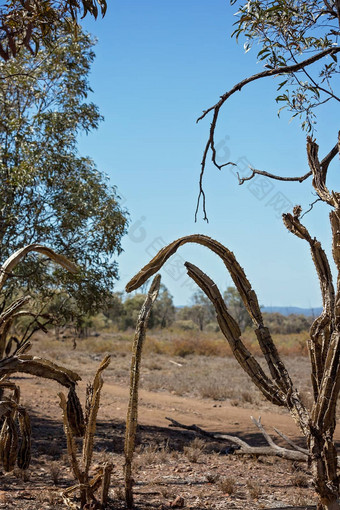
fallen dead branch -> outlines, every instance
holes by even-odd
[[[292,450],[281,447],[275,443],[266,431],[261,423],[261,417],[257,420],[251,416],[252,421],[258,428],[268,444],[268,446],[251,446],[243,440],[236,436],[208,432],[194,424],[192,425],[184,425],[171,418],[167,417],[165,418],[171,422],[170,427],[174,427],[192,431],[202,436],[212,440],[223,441],[228,441],[240,447],[233,452],[238,455],[269,456],[275,456],[290,460],[307,462],[308,456],[307,450],[305,451],[290,440],[290,445],[296,449]]]

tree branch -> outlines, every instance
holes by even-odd
[[[280,387],[278,379],[279,377],[276,370],[271,370],[272,375],[274,374],[275,383],[269,379],[257,361],[248,349],[246,348],[241,339],[241,332],[237,323],[229,313],[222,297],[215,283],[204,273],[198,268],[192,264],[186,262],[185,265],[188,271],[188,274],[196,283],[207,296],[215,307],[217,320],[222,332],[226,338],[236,359],[241,366],[264,396],[270,401],[280,406],[286,406],[285,394]]]
[[[130,280],[126,286],[126,291],[129,292],[139,287],[151,276],[159,270],[181,245],[191,242],[197,243],[207,247],[219,256],[224,263],[256,328],[255,332],[261,349],[264,355],[272,377],[280,391],[284,393],[286,405],[299,426],[305,435],[308,431],[309,417],[307,410],[303,405],[297,391],[294,387],[287,370],[281,359],[267,327],[265,327],[257,296],[238,261],[233,253],[220,243],[204,235],[195,234],[180,238],[160,250],[156,256]],[[192,264],[185,263],[189,273],[199,285],[202,279]],[[221,325],[237,330],[228,318],[228,311],[225,317],[226,324],[221,320]],[[216,296],[208,284],[207,295],[214,302]],[[210,285],[215,287],[214,283],[210,280]],[[226,337],[229,334],[226,329]]]
[[[232,89],[221,96],[220,101],[213,106],[204,111],[202,115],[197,119],[197,123],[201,120],[211,111],[221,107],[228,98],[236,92],[241,90],[247,84],[262,78],[267,77],[278,75],[291,73],[296,72],[312,64],[328,55],[334,55],[340,51],[340,47],[332,47],[326,49],[299,63],[294,64],[289,66],[281,66],[277,68],[266,70],[251,76],[243,80],[234,86]]]
[[[334,320],[334,310],[335,294],[331,269],[328,260],[327,256],[318,240],[311,237],[306,227],[299,221],[299,215],[301,208],[294,208],[294,215],[290,214],[284,214],[283,217],[284,224],[289,231],[301,239],[306,240],[309,244],[314,264],[319,280],[323,303],[323,310],[321,315],[315,319],[310,330],[310,338],[308,341],[308,347],[310,354],[312,369],[312,379],[314,396],[314,400],[317,401],[320,390],[330,338],[330,331],[331,325]]]
[[[301,183],[313,174],[313,171],[311,170],[302,176],[296,177],[286,177],[277,175],[250,167],[252,173],[249,177],[240,178],[238,173],[239,184],[242,185],[243,183],[252,179],[257,175],[260,175],[276,180],[288,182],[299,182]],[[335,144],[333,148],[330,151],[323,159],[319,164],[322,172],[325,174],[327,173],[328,167],[331,162],[338,153],[338,144]],[[229,162],[228,164],[234,164]]]
[[[283,448],[275,444],[264,429],[260,422],[252,418],[253,422],[257,426],[268,443],[270,442],[270,446],[266,447],[264,446],[258,447],[250,445],[236,436],[208,432],[194,424],[189,426],[180,423],[168,417],[165,418],[171,422],[170,427],[183,428],[181,429],[192,431],[206,438],[219,441],[228,441],[238,445],[240,447],[233,452],[237,455],[253,455],[257,456],[261,455],[270,456],[276,456],[290,460],[299,461],[305,461],[308,459],[308,455],[302,452],[296,448],[296,451]]]
[[[197,215],[201,199],[203,196],[203,207],[204,219],[207,220],[205,198],[205,194],[203,188],[203,178],[206,165],[206,159],[210,148],[212,152],[212,162],[217,168],[221,169],[224,165],[219,165],[216,161],[216,151],[214,141],[215,130],[220,109],[230,96],[239,91],[246,85],[252,82],[260,79],[277,75],[290,74],[298,71],[314,63],[328,55],[334,55],[340,51],[340,47],[332,47],[324,50],[311,57],[304,60],[302,62],[291,65],[278,67],[278,68],[266,70],[251,76],[239,82],[230,90],[221,96],[220,100],[213,106],[204,111],[202,115],[197,119],[197,123],[208,115],[207,114],[213,111],[213,117],[210,128],[209,138],[205,147],[201,164],[201,169],[199,181],[199,192],[195,215],[195,220],[197,220]],[[299,180],[299,178],[292,178],[295,180]]]

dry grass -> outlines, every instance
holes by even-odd
[[[148,444],[146,445],[141,445],[136,448],[136,454],[133,463],[135,469],[139,469],[143,468],[148,465],[155,465],[164,464],[170,461],[171,453],[169,448],[167,444],[160,446],[157,444]]]
[[[257,500],[261,496],[262,492],[261,486],[256,482],[253,482],[249,480],[247,480],[246,484],[249,494],[250,498],[253,500]]]
[[[170,329],[171,330],[160,330],[156,332],[151,331],[148,335],[145,347],[146,352],[152,352],[160,354],[167,354],[173,356],[185,357],[194,354],[204,356],[231,357],[232,353],[228,344],[221,332],[206,332],[186,331]],[[308,332],[300,332],[302,333],[285,335],[279,334],[273,335],[274,341],[282,355],[307,355],[307,346]],[[242,339],[248,349],[258,356],[261,352],[254,331],[248,328],[242,335]]]
[[[226,477],[219,481],[218,484],[219,489],[225,494],[231,495],[235,494],[236,490],[236,482],[234,478],[230,477]]]
[[[205,442],[198,438],[196,438],[192,441],[191,441],[189,445],[184,447],[183,450],[184,455],[186,456],[189,461],[193,463],[197,463],[205,448]]]
[[[301,488],[302,487],[309,487],[309,485],[310,485],[308,476],[304,473],[300,472],[297,472],[293,474],[291,480],[293,486]]]
[[[52,480],[54,484],[54,485],[58,485],[60,482],[60,478],[62,471],[62,467],[60,463],[61,462],[53,461],[52,461],[49,466],[49,469]]]
[[[226,357],[232,357],[231,349],[220,331],[201,332],[197,331],[184,331],[180,329],[170,328],[169,329],[149,330],[147,336],[144,349],[145,353],[166,354],[170,356],[178,356],[184,358],[191,355]],[[92,336],[88,338],[76,340],[78,352],[83,352],[100,354],[112,351],[117,354],[129,354],[131,350],[131,344],[134,333],[133,329],[122,332],[113,328],[104,330],[97,336]],[[284,355],[307,355],[306,346],[308,331],[299,333],[283,335],[279,334],[272,335],[280,353]],[[54,359],[58,359],[62,352],[74,350],[74,338],[69,337],[56,341],[52,333],[44,337],[44,345]],[[258,356],[261,352],[254,331],[249,328],[242,334],[242,339],[248,349]],[[35,338],[39,338],[40,334]]]
[[[229,346],[220,333],[209,333],[168,330],[152,330],[147,337],[143,356],[140,383],[142,389],[160,392],[169,392],[175,395],[210,399],[216,402],[226,401],[235,406],[264,408],[268,409],[272,406],[265,401],[263,396],[250,382],[248,377],[230,354]],[[114,383],[125,386],[129,384],[130,359],[133,331],[122,332],[106,331],[99,336],[78,341],[77,349],[73,351],[73,338],[56,341],[52,335],[37,335],[34,341],[34,353],[63,363],[87,377],[89,361],[98,362],[106,352],[112,355],[113,361],[107,371],[107,377]],[[301,342],[305,340],[306,333],[295,335],[276,335],[280,352],[290,352],[290,356],[282,355],[293,380],[297,385],[307,406],[312,403],[309,371],[309,360],[305,356],[293,354],[301,351]],[[259,349],[251,333],[248,329],[245,334],[245,342],[255,354]],[[258,362],[266,369],[262,356],[257,355]],[[193,353],[183,356],[184,351]]]

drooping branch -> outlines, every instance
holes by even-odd
[[[334,55],[340,51],[340,47],[332,47],[324,50],[306,59],[301,62],[290,65],[277,67],[273,69],[269,69],[253,75],[239,82],[227,92],[221,96],[219,101],[214,105],[203,112],[203,113],[197,120],[197,122],[205,118],[208,113],[213,112],[213,116],[209,133],[209,137],[204,150],[201,165],[201,169],[199,181],[199,192],[195,215],[195,220],[197,220],[197,216],[200,204],[201,196],[203,199],[203,206],[204,220],[207,220],[205,200],[205,195],[203,187],[203,180],[209,149],[213,153],[211,158],[214,165],[220,170],[226,164],[218,164],[216,160],[215,136],[215,132],[220,110],[226,101],[235,93],[242,90],[243,87],[250,83],[258,80],[264,78],[278,75],[291,74],[303,69],[329,55]],[[301,182],[310,176],[310,173],[300,177],[285,178],[281,178],[272,174],[256,171],[252,177],[258,173],[274,179],[293,181],[297,181]]]
[[[229,344],[236,359],[243,369],[250,377],[259,390],[262,392],[266,399],[280,406],[285,406],[286,402],[285,395],[280,388],[270,380],[254,357],[242,342],[240,329],[234,318],[230,315],[223,299],[215,283],[204,273],[197,267],[187,262],[185,264],[188,274],[196,283],[207,296],[215,307],[217,320],[220,327]]]
[[[244,303],[254,323],[257,324],[262,321],[262,316],[256,294],[253,290],[246,276],[244,271],[236,259],[234,254],[219,242],[207,236],[198,234],[185,236],[176,240],[167,246],[161,249],[153,259],[145,266],[130,280],[126,286],[126,291],[130,292],[138,288],[162,267],[171,256],[177,251],[179,247],[187,243],[196,243],[204,246],[208,248],[220,257],[229,272],[234,283],[239,292]]]
[[[134,290],[144,283],[147,279],[160,269],[170,256],[175,253],[180,246],[189,242],[194,242],[205,246],[209,248],[221,258],[230,274],[248,312],[256,328],[255,332],[259,342],[260,347],[264,355],[271,374],[277,386],[286,396],[286,404],[297,423],[306,434],[309,420],[308,413],[302,404],[298,393],[294,387],[286,368],[279,355],[276,347],[271,337],[269,330],[264,326],[263,319],[256,294],[246,276],[244,271],[237,261],[233,253],[220,243],[206,236],[196,234],[181,238],[160,250],[158,254],[142,269],[130,281],[126,287],[127,292]]]
[[[0,271],[0,289],[3,287],[11,272],[19,263],[29,252],[37,252],[45,255],[49,258],[57,263],[72,273],[79,271],[76,265],[64,256],[56,253],[51,249],[47,247],[37,244],[32,244],[18,250],[6,260],[6,262],[1,266]]]
[[[263,427],[260,420],[255,420],[252,416],[251,418],[254,423],[259,429],[269,444],[269,446],[262,446],[258,447],[250,445],[236,436],[216,433],[211,433],[201,428],[194,424],[192,425],[187,425],[180,423],[172,418],[166,417],[167,420],[171,422],[170,427],[174,427],[195,432],[202,437],[217,441],[228,441],[237,445],[239,448],[235,449],[233,453],[237,455],[272,456],[276,456],[290,460],[307,462],[308,454],[304,453],[299,449],[293,450],[283,448],[275,444]],[[295,446],[294,443],[291,442]]]
[[[25,373],[57,381],[64,386],[69,388],[75,385],[81,378],[77,373],[42,358],[25,354],[21,354],[0,360],[0,378],[15,373]]]
[[[217,314],[217,319],[223,333],[232,347],[235,357],[246,372],[267,399],[273,402],[279,397],[280,402],[289,408],[295,421],[304,433],[306,432],[308,423],[308,414],[302,403],[298,393],[294,387],[287,370],[279,355],[268,329],[261,322],[255,331],[261,349],[265,357],[267,364],[276,386],[277,390],[272,395],[273,384],[261,371],[257,372],[256,360],[250,358],[245,347],[242,349],[240,341],[234,338],[231,338],[233,329],[230,329],[230,325],[233,326],[236,321],[231,321],[227,310],[221,297],[218,297],[219,293],[216,284],[194,265],[185,262],[188,273],[206,294],[215,307]],[[270,397],[267,396],[268,388],[270,392]]]

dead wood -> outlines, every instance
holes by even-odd
[[[285,365],[281,359],[267,327],[265,327],[257,296],[238,261],[233,253],[219,242],[204,235],[195,234],[180,238],[167,246],[161,249],[155,257],[130,280],[126,287],[127,293],[139,287],[151,276],[159,270],[181,245],[192,242],[206,246],[220,257],[229,272],[255,327],[255,331],[259,344],[267,363],[271,375],[271,379],[265,374],[253,356],[245,347],[240,338],[240,330],[235,320],[231,317],[215,283],[209,277],[193,264],[185,263],[189,275],[197,283],[215,307],[217,318],[222,331],[230,344],[235,357],[267,399],[279,405],[287,406],[297,424],[305,435],[309,432],[309,415],[302,403],[298,393],[294,387]]]
[[[201,436],[212,440],[223,441],[228,441],[236,444],[239,448],[232,452],[237,455],[272,456],[280,457],[289,460],[306,462],[308,459],[308,452],[305,453],[291,441],[290,443],[296,450],[285,449],[276,444],[262,426],[260,418],[257,420],[252,417],[251,418],[254,423],[259,429],[266,440],[269,446],[251,446],[239,437],[226,434],[213,433],[206,431],[194,424],[192,425],[185,425],[171,418],[167,417],[165,418],[171,422],[170,427],[174,427],[192,431]]]
[[[140,311],[137,322],[134,340],[132,350],[132,355],[130,375],[130,395],[126,423],[126,429],[124,450],[125,456],[124,474],[125,478],[125,498],[128,509],[133,508],[133,490],[132,467],[132,463],[135,446],[135,442],[138,418],[138,400],[139,386],[140,370],[143,346],[145,340],[146,330],[152,307],[158,295],[160,284],[160,275],[156,275],[152,283],[148,293]]]
[[[289,450],[279,447],[267,436],[268,447],[261,454],[273,454],[284,457],[309,459],[316,492],[319,498],[318,509],[339,510],[340,506],[337,502],[339,494],[338,458],[333,438],[336,422],[336,405],[340,390],[340,193],[327,189],[326,180],[329,165],[340,150],[340,132],[337,145],[320,161],[318,154],[319,147],[311,137],[307,138],[307,155],[310,172],[301,178],[282,178],[282,180],[303,180],[312,175],[313,179],[312,183],[320,200],[331,206],[330,220],[332,232],[332,252],[337,272],[336,287],[334,284],[329,261],[319,241],[311,236],[307,229],[300,221],[301,206],[294,207],[293,214],[283,214],[284,223],[288,230],[298,237],[308,242],[317,274],[319,278],[324,311],[313,322],[307,344],[311,361],[311,371],[314,401],[311,411],[306,409],[273,342],[269,329],[265,326],[257,297],[245,273],[232,252],[218,242],[206,236],[197,234],[180,238],[162,249],[128,284],[126,288],[128,292],[137,288],[162,267],[181,245],[192,242],[206,246],[220,257],[224,263],[254,324],[257,338],[269,370],[269,377],[262,369],[255,358],[246,348],[241,339],[239,326],[230,314],[215,283],[201,270],[189,262],[184,263],[189,275],[206,295],[214,306],[219,325],[230,346],[235,357],[244,370],[266,398],[277,405],[286,406],[307,441],[308,450],[300,449]],[[210,148],[214,155],[214,131],[220,107],[233,91],[214,106],[214,117],[211,129],[211,136],[205,150],[202,165],[201,180],[207,155]],[[242,451],[250,453],[249,446],[238,438],[233,438]],[[202,188],[200,189],[203,200],[203,208],[205,213],[205,198]],[[203,434],[194,425],[189,429]],[[261,423],[256,421],[257,426],[261,430]],[[251,178],[257,173],[254,169]],[[262,430],[262,434],[266,437],[266,432]],[[219,438],[214,434],[214,440]]]
[[[32,244],[18,250],[7,259],[5,263],[1,266],[0,271],[0,289],[3,287],[6,281],[11,274],[13,270],[26,255],[31,252],[35,252],[43,254],[69,271],[73,273],[77,272],[78,270],[77,266],[63,255],[58,254],[48,247],[37,244]]]
[[[6,376],[20,372],[54,380],[68,388],[73,386],[81,379],[79,375],[72,371],[45,359],[36,356],[32,356],[25,354],[20,354],[0,360],[0,378],[2,379]]]

